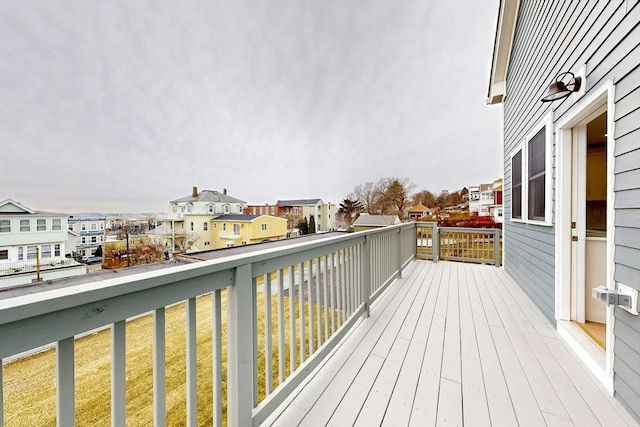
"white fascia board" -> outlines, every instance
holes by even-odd
[[[494,104],[503,102],[506,95],[506,82],[510,58],[517,20],[517,16],[520,2],[517,0],[500,0],[498,19],[496,31],[488,94],[487,104]]]

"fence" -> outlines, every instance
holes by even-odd
[[[24,272],[32,272],[36,271],[36,259],[31,259],[27,260],[10,262],[4,262],[0,263],[0,275],[6,275]],[[70,259],[61,257],[52,257],[48,258],[40,258],[40,269],[44,270],[52,268],[58,268],[65,265],[70,265],[72,261]]]

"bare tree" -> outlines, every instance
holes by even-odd
[[[379,179],[376,183],[370,182],[356,186],[353,193],[347,197],[352,200],[358,201],[365,211],[370,214],[397,214],[401,217],[404,217],[404,210],[408,201],[408,194],[415,188],[415,184],[407,178],[402,179],[394,177],[386,177]]]

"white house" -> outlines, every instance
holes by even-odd
[[[324,203],[322,199],[316,198],[311,199],[281,200],[277,202],[277,214],[282,215],[289,212],[293,212],[299,215],[299,219],[306,218],[309,222],[312,215],[316,225],[316,232],[332,231],[336,229],[336,205],[331,202]]]
[[[96,251],[99,246],[103,245],[106,219],[105,217],[78,217],[70,216],[68,219],[68,228],[78,234],[79,236],[77,240],[75,250],[78,255],[86,259],[88,257],[95,256]]]
[[[84,266],[64,256],[74,249],[67,247],[69,232],[66,214],[38,211],[33,210],[11,199],[0,202],[0,287],[28,283],[37,278],[39,265],[40,279],[45,280],[83,274],[87,271]]]

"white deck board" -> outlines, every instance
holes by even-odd
[[[403,277],[391,285],[371,307],[371,316],[361,321],[334,350],[332,354],[264,424],[282,426],[309,425],[407,426],[455,425],[478,426],[529,426],[630,425],[628,416],[622,414],[623,409],[585,368],[527,296],[501,268],[461,263],[415,261],[403,272]]]

